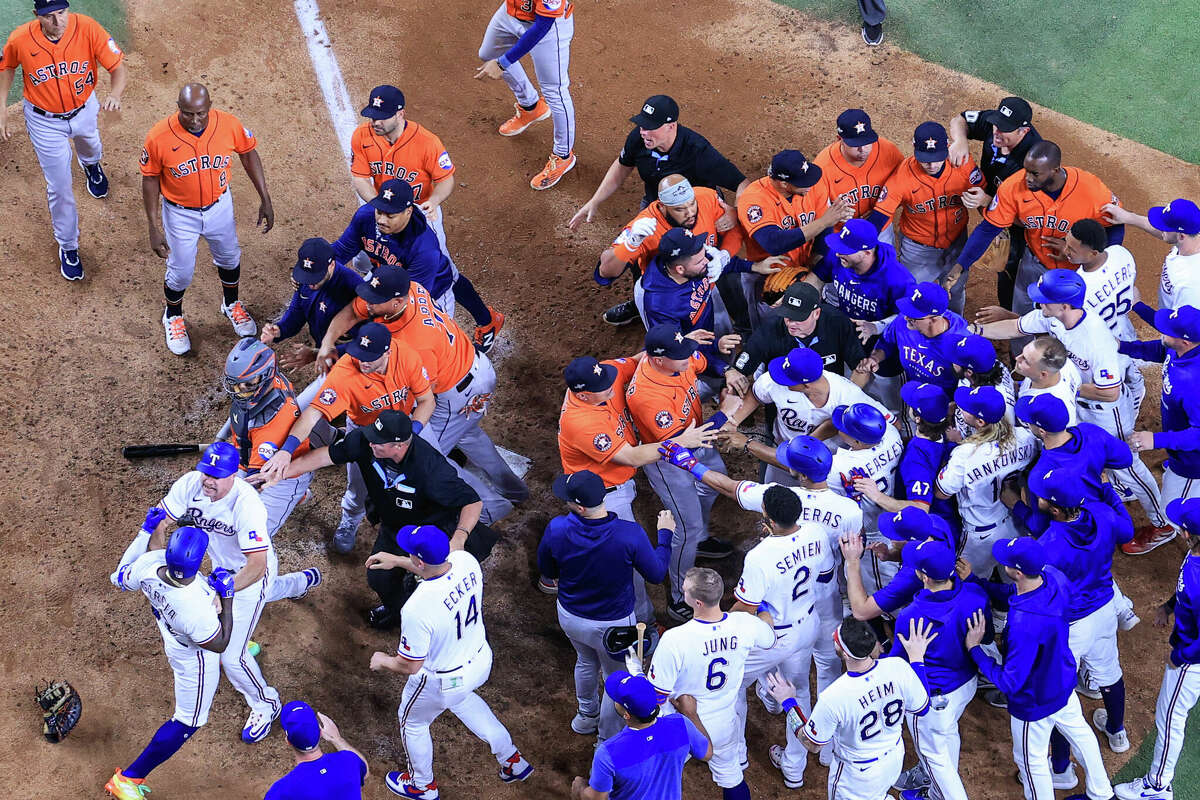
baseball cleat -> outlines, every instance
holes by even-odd
[[[60,265],[60,273],[67,281],[77,281],[83,279],[84,273],[79,255],[78,250],[66,250],[60,247],[59,249]]]
[[[1132,556],[1144,555],[1169,542],[1175,538],[1177,534],[1173,526],[1169,525],[1158,527],[1148,525],[1137,529],[1133,540],[1121,545],[1121,550],[1126,554]]]
[[[501,766],[499,770],[499,776],[503,782],[508,783],[527,780],[532,775],[534,768],[521,754],[519,750],[513,753]]]
[[[146,786],[143,779],[135,779],[124,777],[118,768],[106,783],[104,788],[107,793],[118,800],[141,800],[150,794],[150,788]]]
[[[262,648],[260,644],[253,640],[248,640],[247,643],[246,652],[252,657],[256,658],[261,652]]]
[[[490,322],[485,325],[476,327],[473,336],[473,343],[476,350],[482,354],[487,354],[494,344],[496,338],[505,323],[505,315],[493,308],[487,307],[492,316]]]
[[[169,352],[181,356],[189,352],[191,346],[186,324],[183,316],[174,316],[168,317],[165,310],[162,321],[166,334],[166,342]]]
[[[393,628],[400,624],[400,614],[390,609],[385,605],[380,605],[371,609],[367,615],[367,622],[369,626],[376,629],[385,630]]]
[[[563,157],[552,153],[545,167],[531,179],[531,188],[538,191],[545,190],[553,187],[576,165],[577,161],[576,155],[572,152]]]
[[[344,515],[332,537],[332,546],[336,552],[344,554],[350,553],[355,547],[357,532],[361,520],[352,520]]]
[[[902,792],[920,789],[923,789],[931,784],[931,780],[923,765],[918,762],[915,766],[901,773],[897,781],[893,784],[893,788]]]
[[[1006,696],[997,689],[985,689],[981,694],[983,700],[989,705],[996,708],[1007,709],[1008,703]]]
[[[301,570],[307,585],[303,592],[294,599],[300,599],[306,596],[309,590],[321,585],[323,578],[320,569],[314,567]]]
[[[1075,788],[1078,784],[1078,778],[1073,765],[1069,764],[1063,772],[1052,772],[1052,784],[1055,790],[1069,790]]]
[[[88,193],[96,199],[102,199],[107,196],[109,189],[109,181],[100,164],[97,163],[89,165],[83,165],[83,169],[85,173]]]
[[[570,723],[571,729],[576,733],[582,735],[596,734],[598,731],[598,716],[587,716],[581,713],[577,713]]]
[[[256,336],[258,330],[257,325],[239,299],[228,305],[222,304],[221,311],[232,323],[235,333],[240,337]]]
[[[242,740],[248,743],[255,743],[265,738],[269,735],[273,721],[278,717],[279,709],[275,709],[266,713],[255,710],[250,713],[242,732]]]
[[[1114,785],[1115,796],[1124,800],[1173,800],[1173,789],[1169,786],[1162,788],[1156,788],[1145,776],[1129,782]]]
[[[723,559],[728,557],[733,554],[734,550],[733,546],[728,543],[718,539],[710,538],[699,543],[697,547],[696,554],[696,559],[703,558],[713,560]]]
[[[393,771],[386,774],[385,783],[388,789],[395,795],[416,800],[438,800],[440,795],[435,781],[422,788],[413,782],[410,773],[406,772]]]
[[[628,324],[639,318],[639,314],[636,305],[633,300],[628,300],[609,308],[602,314],[602,318],[605,323],[615,326],[623,326]]]
[[[780,745],[771,745],[769,752],[769,756],[772,764],[782,772],[782,766],[783,758],[786,752],[784,747]],[[784,780],[785,786],[789,789],[800,789],[804,786],[803,775],[799,779],[789,778],[784,773]]]
[[[1115,733],[1109,732],[1107,728],[1108,718],[1106,709],[1102,707],[1096,709],[1093,714],[1092,721],[1097,730],[1103,732],[1107,738],[1110,749],[1115,753],[1122,753],[1130,750],[1130,742],[1126,731],[1124,727]]]
[[[548,105],[540,96],[533,109],[527,110],[521,107],[519,103],[514,103],[515,115],[499,126],[499,133],[504,136],[517,136],[533,124],[550,118],[551,112]]]
[[[864,24],[861,29],[861,33],[864,43],[872,47],[878,46],[882,43],[884,36],[882,24],[868,25]]]
[[[537,587],[540,592],[549,595],[558,595],[558,584],[557,580],[547,578],[543,577],[539,577]]]

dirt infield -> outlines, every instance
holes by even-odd
[[[116,593],[106,579],[144,513],[190,463],[183,459],[132,464],[119,460],[120,444],[211,438],[227,407],[216,377],[233,335],[220,312],[217,276],[203,265],[185,303],[195,354],[181,360],[166,353],[160,322],[162,263],[148,250],[136,162],[146,130],[170,112],[180,84],[197,79],[209,85],[216,107],[238,114],[257,135],[279,222],[266,237],[253,232],[254,194],[239,167],[232,168],[244,253],[243,297],[260,322],[279,309],[291,289],[286,274],[302,238],[339,235],[354,209],[347,173],[290,3],[232,2],[214,19],[211,6],[133,0],[128,4],[130,84],[123,113],[101,119],[111,197],[95,202],[77,182],[87,280],[69,285],[58,276],[42,178],[25,132],[1,146],[0,242],[9,293],[0,310],[0,364],[13,388],[3,446],[4,632],[1,762],[15,766],[23,797],[98,797],[111,770],[136,755],[173,706],[170,671],[143,598]],[[446,798],[565,798],[572,776],[588,772],[591,741],[571,734],[573,651],[558,630],[551,601],[534,591],[534,549],[546,520],[559,510],[547,487],[558,466],[554,435],[562,393],[561,368],[573,354],[624,355],[638,350],[638,333],[604,327],[597,314],[628,290],[600,291],[589,279],[597,253],[635,209],[640,188],[631,181],[579,235],[565,229],[565,220],[589,196],[620,146],[630,113],[651,93],[668,92],[681,103],[682,122],[699,130],[752,176],[759,176],[775,150],[795,146],[812,155],[830,140],[835,114],[852,105],[868,109],[878,129],[906,149],[911,128],[927,117],[944,121],[959,109],[991,106],[1006,92],[887,48],[866,52],[855,30],[836,29],[764,1],[584,4],[578,11],[571,73],[579,126],[578,167],[555,190],[535,194],[527,185],[550,151],[548,122],[513,140],[495,135],[512,102],[502,82],[472,82],[478,43],[494,5],[451,0],[407,14],[393,2],[325,0],[321,7],[355,104],[377,83],[394,82],[406,92],[410,117],[440,134],[458,166],[458,186],[446,207],[450,248],[487,300],[510,315],[500,353],[501,384],[486,426],[497,442],[533,458],[532,499],[504,525],[504,539],[488,564],[487,623],[497,662],[483,693],[538,771],[526,785],[503,786],[485,747],[448,716],[434,726],[438,781]],[[286,700],[304,698],[333,717],[372,763],[366,797],[386,797],[381,775],[395,766],[399,677],[368,672],[369,654],[395,645],[360,620],[372,599],[361,572],[370,537],[349,557],[330,557],[324,548],[342,485],[332,469],[316,481],[317,497],[300,508],[276,541],[283,567],[321,566],[327,583],[303,600],[274,603],[258,626],[264,672]],[[243,700],[223,682],[208,726],[150,778],[155,798],[256,798],[291,765],[289,749],[278,732],[254,747],[242,744]],[[1036,125],[1064,148],[1066,163],[1095,171],[1135,210],[1180,195],[1200,196],[1200,169],[1039,108]],[[1170,592],[1179,552],[1168,546],[1143,559],[1119,559],[1117,576],[1147,622],[1122,638],[1129,697],[1128,729],[1136,742],[1150,729],[1166,641],[1145,610]],[[976,702],[964,716],[963,774],[972,798],[1016,797],[1006,715]],[[825,770],[813,764],[805,789],[791,794],[767,759],[767,745],[783,738],[782,724],[751,704],[749,783],[756,797],[824,797]],[[66,744],[42,742],[31,695],[35,679],[66,677],[84,694],[84,720]],[[1143,295],[1152,297],[1165,246],[1132,232]],[[738,540],[751,528],[724,503],[715,518],[718,531]],[[706,769],[688,769],[685,797],[716,797]],[[971,293],[975,305],[993,298],[988,276],[976,276]],[[733,558],[720,566],[729,580],[740,564]],[[642,484],[646,521],[653,493]]]

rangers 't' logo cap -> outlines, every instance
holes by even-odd
[[[642,129],[649,130],[657,129],[663,125],[677,121],[679,116],[679,108],[675,100],[666,95],[656,95],[647,99],[638,113],[631,117],[630,121]]]

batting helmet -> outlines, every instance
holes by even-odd
[[[197,464],[196,469],[206,475],[216,478],[224,478],[237,473],[239,466],[239,452],[232,444],[223,441],[212,443],[206,448]]]
[[[165,558],[170,576],[178,581],[192,578],[200,568],[208,547],[209,537],[204,530],[191,526],[182,526],[173,531],[166,546]]]
[[[235,399],[252,405],[263,398],[270,392],[277,369],[275,353],[270,347],[253,337],[243,337],[233,348],[227,356],[223,381],[224,390]]]
[[[875,407],[865,403],[857,403],[852,405],[837,406],[832,415],[832,423],[837,430],[857,440],[870,445],[878,444],[885,434],[887,422],[883,414]]]
[[[780,445],[776,451],[776,458],[781,464],[815,482],[825,481],[832,466],[832,454],[826,445],[812,436],[800,435]]]

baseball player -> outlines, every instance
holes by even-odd
[[[1085,773],[1087,795],[1092,798],[1111,798],[1113,793],[1095,735],[1085,719],[1075,690],[1077,665],[1070,648],[1067,616],[1071,590],[1068,579],[1056,568],[1047,564],[1045,547],[1031,537],[998,539],[992,546],[992,559],[1003,566],[1012,584],[990,584],[989,596],[1008,600],[1007,632],[1008,650],[1003,664],[999,664],[980,646],[986,635],[985,614],[979,611],[970,619],[964,643],[982,674],[1007,696],[1014,757],[1026,800],[1052,800],[1055,796],[1050,764],[1045,756],[1055,727],[1068,740]]]
[[[895,144],[875,132],[868,114],[860,109],[848,109],[839,114],[836,121],[836,140],[824,148],[814,159],[814,163],[821,168],[826,193],[831,202],[842,199],[853,208],[855,218],[866,218],[883,196],[886,183],[905,158]]]
[[[1005,418],[1010,424],[1014,423],[1013,408],[1016,401],[1016,390],[1012,376],[1006,365],[997,358],[994,344],[984,337],[974,334],[969,334],[959,339],[951,354],[958,380],[957,386],[971,389],[982,386],[991,386],[1001,392],[1006,404]],[[954,412],[954,430],[959,441],[973,435],[974,429],[966,423],[961,409],[956,408]]]
[[[696,700],[696,713],[712,744],[713,752],[708,765],[715,783],[722,788],[723,800],[749,800],[750,795],[739,756],[737,697],[744,694],[743,681],[747,662],[754,650],[768,650],[776,646],[777,638],[772,626],[754,614],[739,611],[723,612],[720,607],[724,586],[721,576],[710,568],[689,568],[683,581],[683,598],[692,612],[688,621],[663,633],[646,676],[661,697],[674,699],[689,694]]]
[[[103,27],[89,16],[70,12],[68,0],[34,0],[34,21],[23,24],[10,34],[0,56],[0,136],[7,141],[14,132],[8,121],[7,100],[18,65],[23,70],[23,112],[27,130],[46,181],[48,202],[53,232],[59,248],[60,274],[69,281],[81,280],[85,274],[79,254],[79,228],[71,166],[71,143],[85,175],[88,192],[97,199],[106,198],[110,185],[101,165],[102,146],[97,125],[99,110],[120,111],[127,78],[123,52]],[[101,104],[93,95],[98,78],[97,65],[110,72],[110,92]]]
[[[1195,499],[1177,499],[1168,504],[1168,516],[1179,528],[1187,548],[1174,593],[1160,608],[1158,621],[1165,625],[1173,612],[1175,619],[1170,637],[1171,650],[1168,656],[1155,713],[1157,736],[1150,766],[1145,776],[1113,787],[1120,800],[1173,800],[1172,782],[1183,744],[1188,716],[1200,697],[1200,502]]]
[[[319,797],[323,794],[349,800],[362,800],[362,790],[369,773],[367,759],[345,740],[334,721],[302,701],[292,701],[285,705],[281,713],[280,723],[296,763],[288,773],[273,783],[264,796],[264,800],[286,800],[297,797]],[[321,741],[327,741],[336,748],[333,752],[322,753]]]
[[[437,800],[439,793],[433,775],[433,744],[429,726],[447,709],[460,719],[476,736],[488,744],[499,765],[499,778],[506,783],[527,780],[535,770],[513,743],[511,735],[476,691],[490,676],[493,659],[483,620],[483,576],[479,562],[456,543],[453,550],[446,534],[434,526],[405,526],[396,535],[397,546],[410,555],[406,557],[384,552],[375,553],[367,560],[368,569],[405,569],[422,579],[403,607],[400,641],[395,655],[374,651],[369,662],[372,672],[385,670],[407,676],[398,713],[402,747],[408,770],[388,772],[385,785],[394,794],[414,800]]]
[[[570,80],[568,73],[571,41],[574,33],[574,3],[570,0],[505,0],[490,20],[478,53],[484,64],[475,74],[475,78],[503,79],[515,96],[515,115],[500,126],[499,133],[504,136],[517,136],[537,121],[552,117],[554,129],[554,143],[548,163],[530,182],[534,190],[546,190],[556,185],[577,163],[573,149],[575,138],[575,111],[569,90]],[[526,54],[530,54],[543,97],[539,96],[519,62]]]
[[[182,87],[177,100],[179,111],[154,125],[146,137],[140,159],[143,204],[148,224],[151,251],[166,261],[164,326],[168,349],[177,356],[189,352],[191,344],[182,310],[183,294],[192,282],[199,239],[207,241],[222,284],[223,300],[221,309],[240,338],[257,334],[257,326],[239,299],[241,249],[238,241],[228,171],[235,152],[261,199],[256,223],[266,234],[274,226],[274,213],[254,134],[229,112],[214,111],[207,87],[193,82]]]
[[[1137,215],[1116,204],[1104,205],[1105,220],[1117,224],[1132,225],[1172,245],[1172,249],[1164,259],[1159,288],[1159,308],[1173,309],[1186,304],[1200,308],[1200,208],[1191,200],[1178,198],[1164,205],[1150,208],[1145,216]]]
[[[1068,412],[1068,425],[1072,426],[1078,423],[1077,397],[1082,378],[1063,344],[1052,336],[1044,335],[1035,338],[1025,346],[1015,360],[1015,373],[1024,376],[1017,387],[1017,399],[1045,394],[1050,394],[1062,401]]]
[[[917,126],[913,139],[913,156],[906,158],[886,182],[883,193],[868,217],[881,231],[890,223],[894,227],[898,257],[918,282],[940,282],[956,261],[965,243],[968,214],[962,203],[962,194],[983,185],[983,175],[969,155],[955,166],[948,159],[948,134],[942,125],[929,121]],[[950,309],[961,316],[965,305],[966,278],[960,275],[956,282],[945,287],[950,293]],[[898,221],[894,218],[898,211],[902,212]]]
[[[151,509],[135,541],[143,554],[117,568],[117,586],[124,591],[139,590],[146,596],[162,637],[164,650],[174,674],[175,712],[171,719],[161,725],[140,755],[126,768],[116,770],[104,789],[118,800],[141,800],[151,792],[144,782],[149,773],[172,756],[207,721],[219,679],[219,658],[231,642],[233,631],[234,577],[226,570],[216,568],[207,580],[198,572],[209,546],[209,535],[198,527],[184,526],[173,531],[165,547],[148,548],[150,536],[167,514],[157,507]]]

